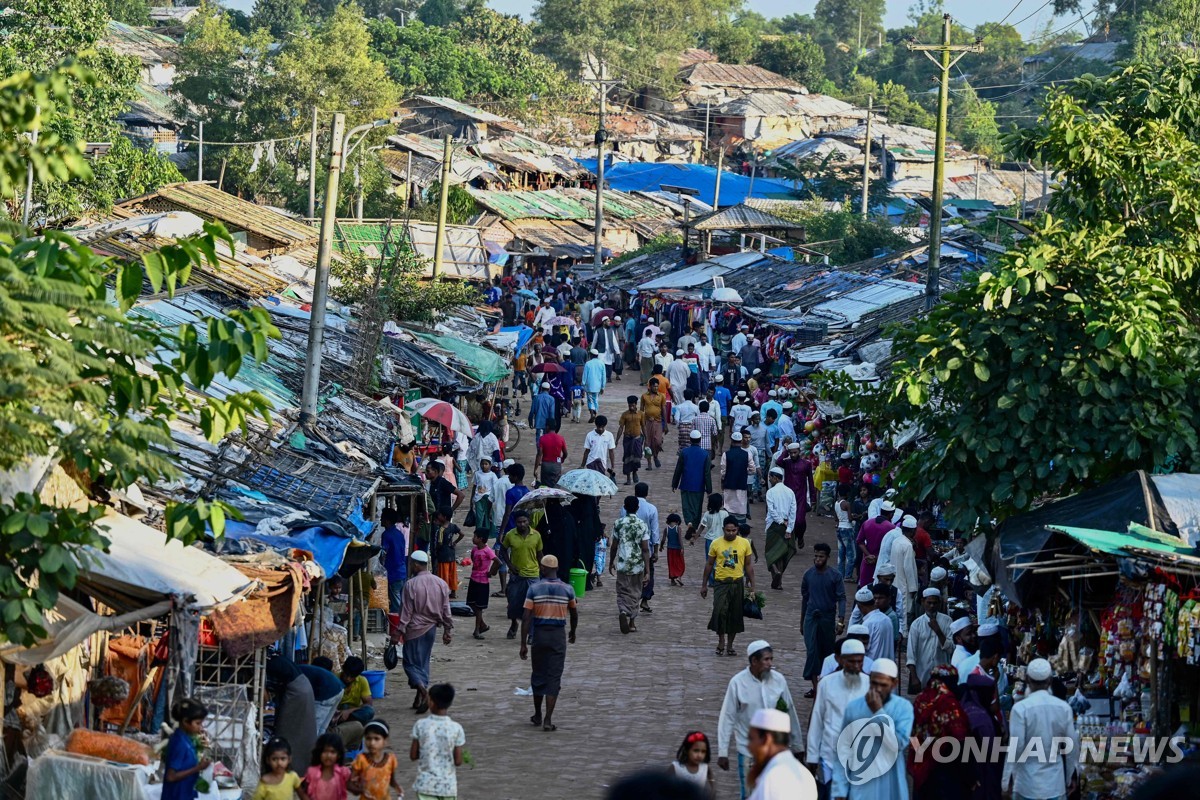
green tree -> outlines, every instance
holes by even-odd
[[[257,29],[266,29],[275,40],[282,40],[301,30],[305,24],[305,0],[256,0],[250,19],[251,25]]]
[[[989,156],[1000,155],[1002,151],[999,127],[996,121],[995,107],[992,103],[981,100],[971,87],[967,86],[956,95],[950,111],[950,132],[967,150]]]
[[[66,181],[54,180],[39,186],[35,198],[45,216],[51,219],[69,218],[82,211],[106,212],[119,200],[152,192],[164,185],[185,180],[179,171],[164,154],[121,136],[116,136],[106,154],[93,160],[91,178]]]
[[[153,291],[171,294],[185,284],[193,264],[217,265],[215,248],[219,240],[234,244],[222,227],[206,226],[204,233],[145,255],[140,263],[116,263],[100,257],[63,232],[49,231],[37,239],[11,223],[0,231],[0,423],[0,470],[44,472],[48,464],[62,467],[89,499],[85,504],[58,505],[26,492],[0,499],[0,638],[27,645],[46,634],[43,613],[55,605],[61,591],[73,588],[88,548],[108,547],[100,521],[107,492],[143,481],[172,481],[180,476],[172,461],[171,421],[183,414],[195,419],[213,444],[254,416],[267,417],[270,403],[257,392],[239,393],[217,400],[196,399],[218,374],[236,375],[245,357],[265,359],[267,338],[279,335],[263,310],[230,312],[230,320],[210,320],[205,331],[186,323],[175,330],[127,313],[148,281]],[[69,116],[75,87],[91,80],[84,70],[75,67],[35,76],[23,70],[0,81],[0,120],[8,136],[0,137],[0,194],[9,197],[31,163],[39,182],[90,178],[90,169],[78,145],[49,132],[34,145],[25,135],[38,123],[38,108],[57,108]],[[203,533],[207,524],[220,536],[229,508],[201,497],[191,503],[167,505],[166,533],[187,541]],[[118,304],[109,301],[110,286],[115,288]]]
[[[755,63],[767,69],[780,74],[806,86],[813,91],[819,91],[826,82],[824,74],[825,58],[823,50],[814,40],[807,36],[799,35],[784,35],[765,38],[759,45],[754,58]]]
[[[703,32],[700,39],[701,46],[713,53],[724,63],[737,64],[749,63],[753,60],[758,49],[761,34],[757,28],[743,24],[739,24],[740,20],[732,21],[720,20]]]
[[[149,13],[150,4],[145,0],[104,0],[104,9],[111,18],[117,21],[136,26],[145,26],[150,24]]]
[[[915,422],[933,439],[930,446],[901,464],[901,476],[913,498],[950,498],[957,525],[1023,511],[1038,497],[1078,491],[1136,469],[1151,470],[1171,463],[1182,472],[1200,470],[1200,290],[1198,286],[1200,193],[1193,178],[1200,166],[1200,61],[1175,53],[1154,64],[1134,64],[1107,78],[1086,77],[1048,95],[1036,126],[1013,134],[1007,143],[1018,157],[1052,164],[1061,182],[1034,234],[920,320],[895,332],[893,375],[879,395],[843,397],[851,408],[866,408],[895,423]]]
[[[610,76],[635,84],[669,87],[675,83],[679,53],[695,44],[696,34],[741,8],[741,0],[657,0],[539,0],[533,12],[538,49],[571,75],[579,75],[590,58],[594,69],[602,62],[610,71]]]
[[[406,243],[395,247],[396,252],[371,262],[360,254],[347,255],[331,265],[331,275],[338,282],[330,291],[338,301],[353,305],[378,305],[388,319],[428,323],[434,321],[438,313],[448,309],[479,302],[481,293],[478,286],[466,282],[440,279],[428,280],[423,277],[430,268],[430,261],[416,253]]]
[[[890,123],[911,125],[928,129],[934,127],[936,120],[932,112],[913,99],[905,87],[889,81],[881,85],[873,79],[860,76],[856,77],[851,85],[851,89],[846,95],[847,100],[861,106],[869,95],[874,97],[874,106],[884,115]]]

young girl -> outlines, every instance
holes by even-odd
[[[162,795],[163,800],[195,800],[198,795],[196,788],[199,774],[211,764],[209,758],[199,759],[194,739],[203,733],[204,721],[208,714],[206,707],[194,699],[186,698],[177,703],[172,709],[172,715],[179,725],[169,739],[163,758],[165,766]]]
[[[721,493],[711,493],[708,499],[706,513],[702,516],[697,538],[702,537],[705,558],[707,556],[713,542],[722,536],[724,520],[727,515],[723,508],[723,497]],[[712,576],[710,574],[710,585],[714,585]]]
[[[685,561],[682,547],[683,539],[680,527],[682,523],[682,517],[676,513],[670,513],[667,518],[666,534],[663,540],[667,551],[668,573],[672,585],[683,586],[682,577],[685,571]]]
[[[498,572],[500,564],[496,553],[488,544],[488,535],[477,529],[474,535],[471,557],[472,568],[467,595],[467,605],[475,613],[475,627],[473,638],[481,640],[490,627],[483,622],[483,614],[488,606],[490,583],[490,577]]]
[[[675,761],[670,765],[668,772],[675,777],[703,788],[710,799],[715,798],[715,785],[713,775],[709,770],[710,754],[709,740],[703,732],[695,731],[686,736],[677,753]]]
[[[275,736],[265,746],[263,755],[260,780],[251,800],[293,800],[297,794],[303,800],[309,800],[308,796],[301,787],[301,779],[295,772],[290,770],[291,758],[291,749],[286,740]]]
[[[392,800],[391,788],[395,789],[399,797],[403,798],[403,791],[397,779],[397,760],[395,755],[385,749],[390,735],[390,730],[387,724],[381,720],[373,720],[364,727],[364,751],[358,755],[351,766],[352,776],[349,786],[350,791],[360,795],[361,800]]]
[[[336,733],[326,733],[318,738],[311,756],[311,765],[305,773],[303,786],[309,800],[347,800],[350,769],[342,765],[345,755],[345,749],[341,737]]]
[[[485,541],[491,536],[495,526],[493,522],[494,514],[492,503],[492,493],[498,479],[497,473],[494,471],[490,455],[480,458],[479,470],[475,473],[472,506],[475,513],[475,528],[476,534],[483,534]]]

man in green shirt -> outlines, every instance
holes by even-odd
[[[509,571],[509,580],[506,588],[507,612],[511,624],[506,637],[513,640],[517,636],[518,626],[524,615],[524,605],[529,585],[539,577],[539,563],[543,553],[543,543],[539,532],[531,529],[529,513],[520,509],[513,512],[511,519],[515,526],[504,538],[499,556]]]

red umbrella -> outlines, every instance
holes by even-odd
[[[546,362],[533,366],[529,371],[533,373],[563,373],[567,371],[561,364],[554,362]]]
[[[592,318],[591,323],[594,326],[599,325],[603,319],[613,317],[616,313],[615,309],[610,308],[606,308],[595,311]]]
[[[405,409],[417,414],[450,430],[458,432],[468,437],[473,436],[473,428],[467,416],[459,409],[447,402],[431,398],[422,398],[406,404]]]

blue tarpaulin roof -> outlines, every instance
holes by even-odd
[[[607,185],[616,190],[628,192],[642,191],[657,192],[663,185],[683,187],[699,191],[698,199],[710,205],[714,203],[717,169],[711,166],[687,163],[606,162],[605,177]],[[750,177],[722,170],[719,200],[721,207],[742,203],[749,196],[767,199],[795,199],[799,194],[790,182],[758,176],[754,179],[752,195]],[[596,159],[577,159],[581,165],[594,172],[597,164]]]
[[[517,333],[517,341],[516,352],[521,352],[533,337],[534,333],[533,329],[524,325],[517,326],[505,327],[500,328],[500,332],[505,333]]]
[[[336,574],[341,567],[351,539],[331,532],[322,527],[312,527],[294,531],[288,536],[267,535],[256,533],[255,526],[245,523],[231,520],[226,523],[224,536],[231,539],[253,539],[261,542],[271,549],[286,551],[292,549],[299,549],[312,552],[314,559],[328,577]]]

